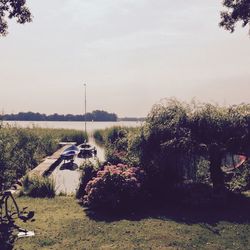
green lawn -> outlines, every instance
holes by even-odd
[[[223,218],[211,218],[211,221],[194,214],[191,217],[187,214],[177,216],[171,213],[167,215],[161,212],[154,212],[143,215],[132,215],[130,219],[103,217],[98,218],[93,216],[90,218],[73,197],[57,197],[54,199],[34,199],[21,197],[17,199],[20,208],[27,207],[27,210],[35,210],[34,222],[30,221],[24,223],[20,221],[16,221],[17,225],[27,229],[35,231],[35,237],[17,239],[14,244],[14,249],[34,250],[35,249],[70,249],[70,250],[83,249],[165,249],[250,249],[250,224],[248,220],[240,215],[236,218],[229,214]]]

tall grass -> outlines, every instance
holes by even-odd
[[[27,195],[31,197],[38,198],[43,198],[48,197],[46,198],[51,198],[55,197],[55,185],[54,180],[47,177],[34,176],[30,177],[27,175],[26,175],[23,180],[22,185],[23,183],[23,194]]]
[[[11,183],[20,178],[26,174],[28,170],[32,169],[38,165],[42,160],[45,156],[50,155],[57,150],[59,141],[74,141],[80,143],[87,139],[87,135],[80,131],[75,130],[59,129],[45,129],[37,127],[29,128],[22,128],[15,126],[6,125],[0,124],[0,190],[9,187]]]
[[[137,145],[140,139],[141,135],[141,127],[129,127],[115,126],[110,128],[95,130],[93,135],[97,144],[101,145],[105,147],[105,154],[107,161],[113,164],[123,163],[131,165],[138,165],[139,159],[140,150]]]

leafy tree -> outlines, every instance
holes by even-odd
[[[227,30],[231,32],[234,32],[236,23],[241,22],[242,22],[242,26],[244,27],[248,24],[250,24],[250,0],[223,0],[223,5],[228,9],[226,10],[221,12],[221,21],[219,25]]]
[[[250,157],[250,105],[244,104],[228,107],[220,107],[216,105],[208,104],[194,104],[190,105],[179,102],[173,98],[157,105],[155,105],[147,118],[144,129],[144,139],[141,144],[142,149],[141,156],[141,164],[151,178],[152,182],[158,190],[167,185],[172,186],[183,178],[196,181],[197,167],[201,157],[209,162],[210,174],[212,183],[215,190],[224,190],[224,175],[221,168],[223,159],[228,154],[241,154]]]
[[[26,5],[26,0],[0,0],[0,36],[7,36],[8,24],[6,17],[7,14],[7,18],[11,19],[14,18],[18,23],[23,24],[27,22],[31,22],[32,20],[31,12],[30,11]]]

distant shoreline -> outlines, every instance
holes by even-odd
[[[7,123],[10,122],[70,122],[68,123],[73,122],[85,122],[84,120],[80,121],[81,120],[77,121],[73,120],[74,121],[68,120],[64,120],[66,121],[60,120],[6,120],[2,119],[0,120]],[[91,121],[89,120],[85,121],[89,123],[93,122],[97,123],[101,122],[99,123],[106,122],[104,123],[108,122],[112,123],[127,122],[141,122],[145,121],[146,118],[140,119],[141,118],[128,120],[126,119],[124,120],[119,118],[115,121],[104,120],[94,121],[93,120]]]
[[[0,120],[7,121],[24,121],[37,122],[41,121],[48,122],[61,122],[59,121],[66,122],[93,122],[91,121],[98,122],[107,122],[128,121],[135,121],[140,122],[145,121],[144,117],[137,118],[139,117],[128,117],[118,118],[118,117],[115,113],[111,113],[101,110],[96,110],[90,113],[86,113],[86,115],[61,114],[57,114],[57,113],[49,115],[31,112],[20,112],[17,114],[6,114],[0,115]]]

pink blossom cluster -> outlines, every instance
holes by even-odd
[[[115,165],[108,165],[104,167],[104,169],[97,172],[97,176],[90,181],[88,183],[85,190],[86,194],[84,197],[84,201],[85,205],[96,207],[116,207],[127,202],[130,202],[138,196],[142,190],[142,185],[144,181],[145,177],[145,172],[137,167],[131,167],[127,165],[121,164]]]

